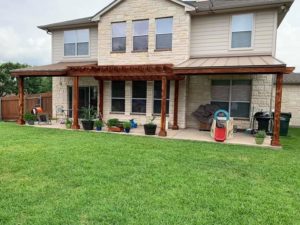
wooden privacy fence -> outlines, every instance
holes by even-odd
[[[51,118],[52,116],[52,93],[42,93],[44,94],[25,95],[25,112],[31,112],[32,109],[37,106],[41,106],[45,113],[47,113]],[[16,121],[18,118],[18,96],[8,96],[10,97],[6,97],[0,98],[0,119],[4,121]]]

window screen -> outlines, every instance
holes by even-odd
[[[124,22],[121,22],[117,23],[113,23],[112,26],[112,51],[115,52],[126,51],[126,23]]]
[[[149,21],[147,20],[141,20],[139,21],[134,21],[133,24],[133,50],[136,51],[144,51],[148,50],[148,37],[149,25]]]
[[[89,29],[84,29],[80,30],[76,30],[66,31],[64,33],[64,56],[84,56],[89,55]]]
[[[173,27],[173,18],[158,18],[160,19],[156,19],[156,49],[172,49],[172,45]]]
[[[155,81],[154,84],[154,102],[153,113],[156,114],[160,114],[161,112],[162,93],[162,81]],[[166,103],[167,107],[165,108],[167,108],[166,113],[169,114],[169,110],[170,96],[170,81],[168,81],[167,86],[167,105]]]
[[[250,48],[252,45],[252,41],[253,21],[253,14],[245,14],[243,15],[238,15],[232,16],[232,40],[231,47],[234,48]]]
[[[133,81],[132,84],[132,113],[146,113],[147,94],[147,81]]]
[[[114,112],[125,112],[125,81],[112,81],[112,86],[111,84],[112,90],[112,96],[111,111]]]

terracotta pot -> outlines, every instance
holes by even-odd
[[[109,126],[108,131],[113,132],[120,132],[123,130],[121,128],[117,127],[113,126],[115,127],[110,127]]]

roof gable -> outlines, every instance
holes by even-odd
[[[111,10],[124,0],[114,0],[114,1],[100,11],[91,18],[92,21],[96,21],[100,20],[100,17]],[[191,11],[195,10],[195,7],[180,0],[166,0],[172,2],[175,4],[181,5],[181,6],[185,8],[186,11]]]

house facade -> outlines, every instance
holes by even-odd
[[[270,111],[276,108],[272,100],[273,93],[273,76],[291,71],[283,62],[275,58],[277,30],[293,2],[292,0],[272,0],[228,1],[220,0],[208,1],[204,0],[192,1],[166,0],[116,0],[92,17],[52,24],[39,27],[52,35],[52,64],[65,71],[64,76],[58,76],[53,66],[35,69],[43,74],[50,74],[53,78],[53,117],[63,116],[58,109],[63,108],[71,117],[74,110],[74,85],[79,86],[79,91],[76,96],[80,99],[75,105],[79,108],[93,106],[99,109],[104,119],[117,118],[122,120],[136,119],[140,125],[146,123],[152,116],[156,117],[155,122],[159,125],[163,124],[167,127],[186,128],[199,128],[199,122],[191,115],[200,105],[213,104],[228,111],[239,129],[249,128],[252,114],[257,111]],[[164,79],[160,79],[163,72],[169,75]],[[26,74],[39,74],[33,69]],[[81,64],[81,68],[77,67],[76,73],[75,63]],[[74,76],[79,76],[81,78],[74,82]],[[84,69],[82,65],[87,65]]]

